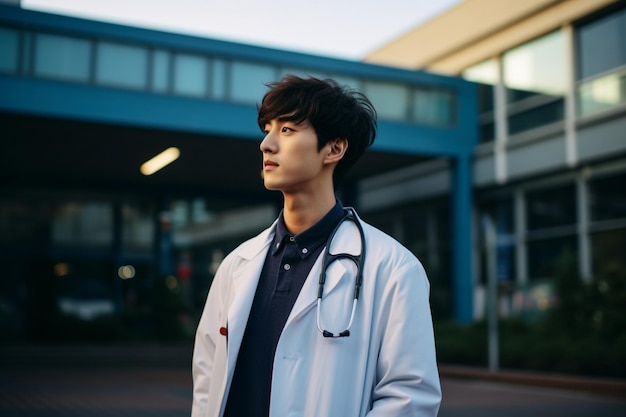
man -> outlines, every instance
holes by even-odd
[[[346,221],[344,217],[348,212],[335,197],[335,189],[347,171],[373,142],[376,134],[376,114],[370,102],[361,94],[345,90],[332,81],[288,76],[271,85],[258,110],[258,123],[265,136],[260,146],[263,157],[263,181],[267,189],[281,191],[284,201],[283,210],[274,224],[256,237],[242,244],[224,259],[214,279],[196,335],[193,364],[194,392],[192,417],[308,416],[313,417],[436,416],[441,398],[429,301],[429,283],[420,262],[395,240],[353,216],[354,221]],[[330,263],[324,271],[325,282],[318,305],[318,283],[327,244],[333,253],[363,254],[362,281],[358,301],[353,305],[358,260],[343,259]],[[357,225],[363,228],[364,246]]]

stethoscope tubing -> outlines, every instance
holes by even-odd
[[[347,212],[331,233],[327,241],[322,260],[322,268],[320,274],[318,288],[316,319],[318,329],[323,336],[331,338],[346,337],[350,335],[350,331],[355,317],[357,303],[360,293],[360,289],[362,285],[363,276],[362,276],[364,264],[366,246],[363,228],[353,209],[349,207],[346,207]],[[334,333],[324,329],[321,323],[321,306],[326,276],[326,271],[330,264],[338,259],[348,259],[355,263],[357,268],[353,300],[350,318],[345,330],[338,333]],[[346,220],[354,223],[359,231],[361,242],[361,253],[357,255],[346,253],[331,254],[330,249],[331,243],[340,227]]]

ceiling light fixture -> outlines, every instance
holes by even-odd
[[[141,165],[140,170],[142,174],[148,176],[153,174],[176,160],[180,155],[180,150],[175,147],[170,147],[152,158]]]

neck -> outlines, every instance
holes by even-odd
[[[302,232],[313,226],[319,221],[333,208],[336,203],[334,192],[322,194],[314,197],[298,195],[296,196],[284,195],[284,206],[283,215],[286,226],[290,233],[297,234]]]

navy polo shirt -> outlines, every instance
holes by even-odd
[[[314,226],[297,235],[290,234],[285,225],[282,212],[277,223],[276,232],[262,270],[239,353],[226,407],[225,415],[229,417],[268,416],[273,363],[277,343],[292,308],[308,275],[331,233],[344,216],[344,208],[338,200],[336,205]]]

